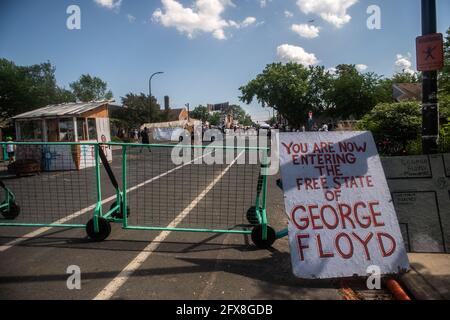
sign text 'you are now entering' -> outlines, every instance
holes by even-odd
[[[355,275],[363,276],[367,275],[367,268],[372,265],[379,266],[382,274],[392,274],[408,269],[409,264],[391,196],[378,153],[371,132],[312,132],[310,133],[290,133],[280,134],[280,162],[285,200],[286,211],[289,216],[289,237],[294,275],[303,278],[326,278],[347,277]]]

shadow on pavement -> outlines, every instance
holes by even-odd
[[[335,288],[337,284],[333,281],[325,280],[303,280],[295,278],[292,274],[290,264],[290,255],[273,250],[270,257],[255,260],[237,259],[224,259],[178,258],[178,260],[188,263],[189,265],[183,266],[143,269],[137,271],[130,277],[133,278],[171,275],[180,274],[192,274],[216,272],[222,272],[233,274],[260,281],[262,283],[261,290],[266,291],[271,291],[276,290],[276,286],[290,287],[293,290],[298,290],[302,288]],[[0,283],[5,284],[27,283],[61,281],[67,281],[67,273],[57,274],[21,276],[0,276]],[[83,272],[83,280],[104,279],[114,278],[121,270],[116,271],[100,272]]]

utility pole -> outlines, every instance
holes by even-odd
[[[190,105],[191,104],[187,103],[185,105],[187,108],[188,118],[188,122],[190,122]]]
[[[423,118],[422,133],[423,154],[432,154],[437,153],[437,144],[439,136],[439,112],[438,103],[437,70],[432,71],[423,71],[422,97],[422,116]],[[437,30],[436,5],[436,0],[421,0],[422,12],[422,35],[436,34]]]

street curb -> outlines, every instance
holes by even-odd
[[[415,299],[420,300],[443,300],[444,298],[439,293],[437,289],[431,284],[412,267],[409,272],[401,276],[400,280],[403,286],[413,295]]]

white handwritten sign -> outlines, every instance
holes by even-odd
[[[293,271],[296,276],[302,278],[329,278],[346,277],[355,275],[366,276],[368,267],[374,265],[379,266],[382,274],[396,273],[408,269],[409,264],[391,196],[376,147],[371,132],[312,132],[310,133],[288,133],[280,134],[280,162],[285,200],[286,213],[290,216],[289,233]]]

